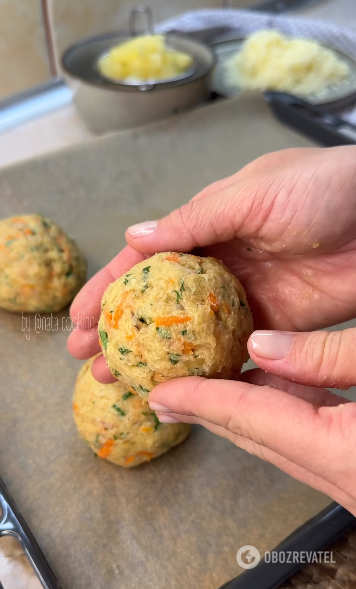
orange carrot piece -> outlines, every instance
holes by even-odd
[[[226,304],[228,303],[223,302],[222,305],[222,306],[227,314],[231,314],[231,309],[230,305]]]
[[[183,346],[182,350],[183,354],[187,354],[191,353],[194,349],[194,345],[191,343],[187,342],[183,342]]]
[[[217,298],[213,293],[209,293],[208,297],[211,310],[215,313],[216,312],[218,312],[219,308],[217,302]]]
[[[162,259],[162,261],[169,261],[177,263],[180,263],[180,255],[178,254],[172,254]]]
[[[100,450],[97,453],[100,458],[106,459],[110,454],[112,450],[112,448],[114,444],[114,440],[112,439],[108,440],[107,440]]]
[[[74,403],[73,404],[73,411],[77,411],[79,408],[78,404]]]
[[[23,294],[26,295],[30,294],[35,288],[34,285],[27,283],[25,285],[24,283],[22,290],[23,290]]]
[[[121,301],[116,308],[114,313],[105,312],[105,317],[108,322],[114,329],[118,329],[118,324],[124,313],[124,304],[128,296],[129,292],[125,292],[123,296],[121,300]]]
[[[148,457],[149,460],[153,458],[154,456],[154,454],[150,452],[146,451],[139,451],[135,454]]]
[[[30,229],[24,229],[23,232],[26,235],[34,235],[34,232]]]
[[[135,456],[127,456],[125,459],[125,463],[131,463],[135,460]]]
[[[143,426],[141,429],[141,431],[145,433],[149,433],[153,431],[153,429],[154,428],[150,427]]]
[[[168,378],[161,375],[157,373],[153,373],[153,375],[152,377],[155,382],[164,382],[168,380]]]
[[[127,333],[126,338],[126,339],[130,341],[134,339],[134,335],[133,334],[129,335]]]
[[[189,316],[185,316],[181,317],[177,316],[173,316],[169,317],[157,317],[155,321],[156,326],[161,327],[167,327],[178,324],[185,323],[191,321],[192,318]]]
[[[107,310],[105,310],[105,317],[107,321],[111,326],[112,323],[112,313],[111,313]]]

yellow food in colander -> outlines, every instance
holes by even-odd
[[[192,66],[193,61],[190,55],[166,48],[165,39],[163,35],[148,35],[138,37],[112,48],[107,56],[101,59],[98,64],[100,73],[108,78],[120,81],[163,81],[167,79],[171,79],[178,78]]]

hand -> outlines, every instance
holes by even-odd
[[[158,222],[150,222],[130,228],[126,234],[129,246],[87,284],[72,305],[72,319],[78,316],[99,318],[101,297],[107,285],[148,254],[166,250],[189,251],[198,247],[202,255],[214,255],[223,260],[242,281],[246,289],[257,328],[285,330],[290,332],[255,332],[249,340],[249,351],[252,358],[268,375],[260,371],[249,371],[243,375],[244,382],[218,381],[195,378],[178,379],[161,384],[152,391],[148,401],[163,422],[182,421],[201,424],[250,452],[272,463],[296,478],[328,494],[356,515],[356,405],[319,387],[324,386],[346,388],[356,384],[356,329],[340,332],[294,333],[290,331],[311,330],[349,319],[356,314],[355,286],[356,278],[356,147],[332,149],[289,150],[262,157],[232,176],[209,187],[180,209]],[[88,358],[101,350],[89,331],[79,330],[70,335],[69,349],[77,358]],[[104,382],[112,380],[101,356],[94,364],[93,375]]]
[[[147,254],[168,250],[188,252],[196,248],[201,255],[212,255],[220,259],[236,274],[245,288],[257,328],[301,331],[322,328],[354,317],[356,313],[356,298],[354,294],[356,279],[356,146],[330,149],[294,149],[270,154],[257,159],[233,176],[210,186],[184,206],[157,222],[148,222],[129,228],[126,234],[127,241],[135,250]]]
[[[356,405],[323,389],[306,387],[287,382],[258,370],[252,370],[242,374],[244,382],[211,380],[195,377],[174,380],[161,384],[152,391],[149,397],[149,404],[163,423],[186,422],[200,424],[219,436],[225,437],[242,449],[272,464],[302,482],[330,496],[356,516]],[[290,360],[288,356],[282,362],[292,370],[293,352]],[[295,351],[297,355],[302,344],[296,335]],[[309,376],[318,367],[309,362]]]
[[[210,186],[185,205],[158,222],[149,222],[130,228],[126,235],[129,245],[110,264],[90,280],[73,302],[71,314],[74,323],[79,316],[97,323],[100,312],[100,299],[107,285],[144,258],[144,254],[167,250],[189,251],[200,247],[202,255],[214,255],[223,260],[243,283],[253,312],[255,325],[258,329],[311,330],[349,319],[356,314],[356,298],[353,293],[356,277],[356,146],[331,149],[293,149],[266,155],[253,162],[234,175]],[[99,343],[92,333],[79,328],[70,335],[68,346],[73,355],[82,359],[92,356],[100,351]],[[111,382],[112,378],[101,356],[94,364],[93,375],[104,382]]]

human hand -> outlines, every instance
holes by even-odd
[[[356,280],[356,146],[330,149],[293,149],[269,154],[256,160],[234,175],[210,186],[186,204],[158,222],[150,222],[129,228],[126,234],[127,241],[132,248],[148,255],[161,251],[190,251],[198,248],[198,254],[215,256],[223,261],[243,284],[253,313],[256,328],[301,331],[322,328],[354,317],[356,313],[356,299],[354,295]]]
[[[253,314],[256,328],[291,330],[308,330],[322,327],[351,318],[356,312],[354,286],[356,279],[356,147],[330,149],[295,149],[269,154],[253,162],[234,175],[210,186],[185,205],[157,223],[151,222],[128,229],[126,236],[131,247],[126,248],[85,286],[73,303],[71,313],[73,320],[81,313],[86,317],[94,317],[96,323],[100,313],[100,299],[107,285],[145,257],[134,250],[150,254],[166,250],[189,251],[197,247],[202,255],[213,255],[221,259],[236,275],[244,285]],[[101,351],[98,342],[92,339],[92,334],[79,329],[70,335],[68,346],[72,354],[79,358],[87,358]],[[93,375],[105,382],[111,382],[112,378],[102,357],[94,362]]]
[[[330,496],[356,516],[356,404],[314,385],[336,386],[342,388],[356,384],[356,329],[327,334],[323,332],[293,334],[256,332],[250,337],[249,348],[252,359],[268,372],[280,375],[284,374],[290,380],[302,381],[309,384],[312,388],[286,381],[260,370],[251,370],[242,374],[242,382],[215,380],[192,377],[168,381],[153,389],[147,401],[162,423],[173,423],[178,421],[200,424],[216,434],[228,439],[241,448],[276,466],[293,477]]]

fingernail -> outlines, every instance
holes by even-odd
[[[172,423],[180,423],[180,421],[175,418],[172,417],[167,415],[161,415],[157,417],[161,423],[169,424]]]
[[[137,224],[136,224],[128,228],[127,230],[130,235],[134,237],[144,237],[149,235],[153,233],[156,229],[157,225],[157,221],[148,221]]]
[[[292,332],[271,331],[255,331],[251,336],[250,340],[252,348],[256,355],[271,360],[278,360],[282,359],[289,354],[293,343],[294,335]]]
[[[149,405],[152,410],[165,413],[170,413],[171,411],[170,409],[160,404],[153,402],[149,402]]]

